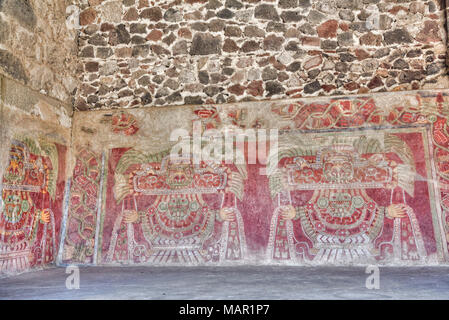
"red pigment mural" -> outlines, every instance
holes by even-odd
[[[171,161],[167,151],[156,154],[144,154],[134,150],[114,149],[110,154],[109,171],[116,173],[109,176],[107,194],[115,196],[107,198],[106,211],[112,212],[105,217],[103,233],[102,259],[103,263],[171,263],[194,264],[212,261],[241,261],[246,255],[246,243],[242,217],[237,204],[242,200],[244,183],[247,173],[244,166],[230,166],[203,162],[194,166],[190,160]]]
[[[441,93],[419,93],[411,98],[403,99],[404,103],[380,107],[372,97],[341,98],[322,103],[308,103],[301,101],[286,104],[276,103],[254,116],[248,107],[198,107],[192,111],[192,121],[201,120],[203,129],[267,128],[269,124],[280,129],[276,149],[271,149],[265,163],[241,165],[203,161],[197,164],[188,159],[171,160],[168,150],[157,153],[147,153],[136,148],[113,148],[105,154],[105,173],[101,192],[100,156],[89,153],[80,153],[73,179],[82,179],[71,190],[78,190],[72,196],[68,231],[67,250],[86,253],[68,256],[67,260],[103,264],[195,264],[258,263],[317,264],[391,263],[412,264],[446,263],[448,259],[447,241],[449,216],[449,134],[447,130],[448,96]],[[95,218],[100,208],[100,222]]]
[[[139,129],[137,122],[137,120],[132,115],[128,113],[123,111],[119,111],[112,115],[111,124],[111,128],[113,133],[118,134],[122,133],[122,134],[130,136],[136,134]]]
[[[295,260],[322,263],[356,262],[371,263],[378,261],[418,261],[423,263],[438,260],[433,229],[432,216],[438,215],[429,202],[435,197],[432,191],[432,176],[431,169],[426,161],[429,157],[429,149],[425,142],[426,130],[422,128],[393,130],[361,131],[349,134],[336,132],[296,137],[294,146],[282,144],[286,137],[282,137],[279,161],[270,164],[274,169],[270,177],[270,190],[277,202],[270,228],[270,237],[268,245],[268,258],[278,260]]]
[[[55,261],[59,238],[63,202],[66,147],[41,140],[35,140],[27,138],[13,140],[11,146],[9,154],[9,161],[2,180],[2,196],[3,208],[0,215],[0,273],[14,273],[24,271],[31,268],[44,266]]]
[[[86,148],[78,151],[76,155],[76,161],[71,182],[70,198],[69,203],[69,215],[66,222],[66,232],[64,240],[64,245],[63,262],[90,263],[94,262],[95,241],[97,217],[99,190],[101,175],[101,158]]]

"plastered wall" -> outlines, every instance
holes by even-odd
[[[376,263],[390,265],[430,265],[447,263],[447,173],[449,140],[446,128],[449,96],[447,90],[436,90],[324,98],[314,98],[219,105],[171,107],[161,109],[147,108],[75,112],[73,129],[73,169],[68,218],[65,225],[61,262],[94,265],[203,265],[254,264],[333,265]],[[191,157],[186,153],[179,159],[170,158],[170,152],[179,142],[176,136],[169,140],[175,129],[187,130],[181,136],[195,138],[202,131],[201,150],[203,158],[194,164],[195,149],[192,141]],[[230,155],[209,146],[233,136],[231,147],[234,157],[214,162],[203,155]],[[244,147],[237,145],[237,138],[242,132],[248,135]],[[259,152],[254,162],[249,160],[254,149]],[[244,155],[245,163],[239,162],[237,155]],[[277,137],[268,129],[278,129]],[[210,140],[210,134],[218,140]]]
[[[63,202],[66,178],[68,175],[67,164],[70,148],[72,113],[71,107],[61,102],[43,95],[11,79],[1,76],[0,129],[0,162],[1,190],[0,213],[0,274],[13,274],[54,264],[60,242],[60,228],[63,215]]]
[[[445,10],[444,2],[428,1],[182,1],[108,0],[76,1],[80,9],[80,32],[67,30],[65,7],[73,2],[4,1],[0,1],[0,60],[1,64],[0,145],[1,206],[0,215],[0,274],[12,274],[56,264],[105,265],[217,265],[242,264],[339,265],[376,263],[390,265],[428,265],[447,264],[449,139],[447,128],[449,94],[447,90]],[[217,162],[205,157],[194,163],[197,155],[230,155],[216,146],[230,138],[231,157]],[[168,157],[182,137],[192,146],[179,160]],[[379,24],[371,20],[373,10],[378,12]],[[236,141],[246,135],[242,145]],[[43,28],[49,20],[52,28]]]

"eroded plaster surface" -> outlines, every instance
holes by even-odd
[[[447,264],[449,258],[448,241],[449,93],[447,87],[445,15],[443,1],[308,1],[298,0],[260,1],[178,1],[114,0],[64,1],[0,0],[0,64],[1,70],[0,143],[0,273],[16,273],[53,264],[112,265],[222,265],[233,264],[350,265],[371,263],[409,265]],[[64,9],[72,3],[80,9],[79,33],[66,25],[70,14]],[[214,162],[205,155],[229,155],[216,146],[230,138],[231,157]],[[170,152],[184,140],[183,159],[169,158]],[[373,10],[378,12],[379,24],[371,20]],[[237,141],[246,134],[243,146]]]
[[[54,99],[44,96],[13,80],[1,77],[2,89],[1,93],[0,128],[1,137],[0,152],[1,199],[0,204],[0,274],[19,273],[31,269],[44,267],[55,262],[59,244],[65,185],[67,174],[67,158],[69,154],[71,134],[71,108]]]
[[[385,264],[439,264],[448,262],[446,193],[449,137],[446,130],[449,93],[443,90],[344,97],[300,99],[283,101],[201,106],[189,106],[158,109],[137,109],[75,113],[73,132],[72,185],[62,258],[63,263],[97,264],[101,265],[120,264],[180,265],[260,263],[313,264],[354,264],[371,262]],[[196,164],[186,158],[174,160],[168,156],[178,140],[169,141],[174,129],[185,129],[187,136],[194,136],[194,126],[221,138],[248,130],[279,129],[277,141],[278,158],[274,157],[275,138],[267,133],[267,143],[249,137],[242,148],[232,144],[235,155],[244,154],[246,161],[242,164],[236,160],[215,162],[203,159]],[[255,163],[249,161],[251,150],[257,145],[258,151],[266,145],[268,153],[261,152]],[[205,138],[201,146],[205,151],[210,141]]]

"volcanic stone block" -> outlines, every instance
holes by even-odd
[[[260,19],[268,20],[279,21],[280,19],[275,7],[272,5],[265,4],[261,4],[255,8],[255,18]]]
[[[194,35],[190,52],[191,55],[199,55],[220,54],[221,52],[221,41],[219,37],[215,37],[209,34],[203,33],[198,33]]]
[[[384,37],[385,43],[389,45],[389,44],[393,44],[398,43],[396,44],[407,43],[411,43],[413,39],[407,31],[408,30],[402,29],[395,29],[397,30],[389,31],[385,32]]]

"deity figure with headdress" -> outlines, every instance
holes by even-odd
[[[189,158],[170,159],[169,152],[151,154],[132,149],[122,155],[115,170],[114,196],[121,210],[114,221],[111,238],[105,259],[107,263],[190,264],[201,264],[205,262],[241,261],[245,256],[246,246],[242,217],[237,204],[242,199],[244,184],[247,174],[245,166],[203,161],[195,163]]]
[[[268,165],[271,194],[277,205],[272,218],[269,243],[267,254],[269,259],[280,261],[297,261],[315,263],[364,263],[380,261],[425,261],[427,256],[420,227],[415,212],[406,200],[414,197],[414,191],[416,171],[413,153],[405,141],[393,133],[365,135],[353,133],[350,135],[322,135],[317,134],[309,139],[293,134],[288,134],[280,138],[278,153],[270,158]]]
[[[9,162],[4,173],[2,183],[2,197],[3,207],[0,213],[0,272],[20,272],[35,266],[41,266],[53,262],[56,255],[55,217],[52,208],[52,204],[55,200],[56,184],[58,172],[58,154],[55,144],[25,138],[20,140],[13,140],[9,151]]]

